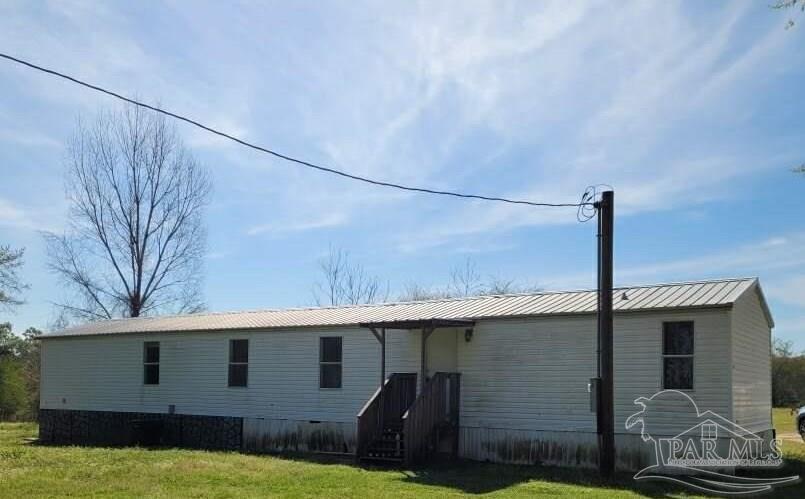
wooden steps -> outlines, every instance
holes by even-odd
[[[423,461],[442,452],[447,452],[455,458],[458,454],[458,440],[460,388],[460,373],[437,372],[427,381],[420,394],[416,393],[416,374],[395,373],[390,376],[363,407],[357,417],[357,447],[356,458],[361,461],[402,464],[408,465]]]
[[[361,460],[366,461],[373,461],[401,463],[405,460],[405,444],[404,436],[401,430],[396,428],[385,428],[379,437],[372,441],[369,445],[365,454],[361,456]]]

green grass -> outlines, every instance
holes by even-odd
[[[25,423],[0,423],[0,497],[75,497],[79,496],[148,497],[324,497],[454,497],[472,495],[485,495],[497,497],[529,497],[540,496],[563,497],[684,497],[686,492],[678,488],[669,494],[661,483],[636,483],[629,474],[618,475],[613,481],[601,481],[594,471],[471,463],[441,465],[418,470],[402,470],[358,467],[348,461],[306,457],[283,457],[171,449],[108,448],[34,445],[28,440],[36,436],[37,425]],[[785,443],[788,470],[805,474],[805,445]],[[794,487],[780,490],[787,497],[805,497],[805,488]],[[780,424],[786,420],[781,413]]]
[[[797,433],[796,424],[794,419],[795,415],[790,408],[774,408],[772,413],[773,419],[773,424],[778,433]]]

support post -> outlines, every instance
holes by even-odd
[[[597,204],[599,229],[598,254],[598,342],[599,356],[598,363],[601,382],[597,411],[597,426],[599,441],[599,468],[602,475],[609,477],[614,473],[615,463],[614,418],[614,353],[613,330],[613,243],[614,221],[614,191],[605,191]]]
[[[421,368],[420,393],[424,392],[426,384],[427,367],[426,352],[426,346],[427,340],[431,333],[433,332],[434,328],[425,326],[427,327],[423,327],[421,335]]]
[[[380,335],[381,339],[381,376],[380,380],[381,386],[381,392],[383,391],[383,387],[385,383],[386,373],[386,330],[387,329],[383,328]]]
[[[386,374],[386,329],[382,328],[379,333],[375,328],[369,328],[380,344],[381,350],[380,389],[380,398],[379,422],[381,426],[384,424],[384,414],[383,414],[385,406],[384,399],[384,389]]]

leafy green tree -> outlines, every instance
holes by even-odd
[[[8,355],[4,355],[0,357],[0,420],[9,419],[16,419],[17,414],[25,408],[27,401],[25,382],[20,363],[13,357]]]
[[[35,328],[28,328],[21,337],[14,334],[10,323],[0,323],[0,419],[36,419],[38,415],[39,399],[39,370],[40,362],[39,337],[42,332]]]
[[[25,385],[26,397],[26,402],[23,408],[23,416],[29,420],[38,420],[38,415],[40,392],[40,342],[39,338],[43,332],[35,328],[30,326],[23,334],[23,341],[24,347],[22,351],[21,362],[21,367]]]
[[[773,347],[772,368],[772,403],[776,407],[798,406],[805,402],[805,355],[795,353],[793,349],[793,343],[775,338]]]
[[[23,344],[23,340],[17,336],[12,331],[12,325],[7,322],[3,323],[0,323],[0,357],[7,356],[18,357],[24,347]]]

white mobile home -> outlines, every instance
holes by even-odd
[[[159,441],[169,445],[273,451],[287,450],[354,453],[365,458],[420,460],[442,450],[467,458],[503,462],[595,466],[597,459],[596,417],[590,408],[589,382],[597,374],[596,292],[570,291],[341,307],[279,310],[128,319],[97,322],[47,334],[42,341],[40,439],[53,442],[126,444],[142,437],[143,426],[159,432]],[[634,401],[668,388],[685,392],[698,404],[758,434],[771,434],[770,335],[772,320],[757,279],[729,279],[616,289],[614,307],[616,444],[619,468],[640,468],[651,458],[651,449],[643,447],[639,428],[625,429],[625,422],[638,408]],[[653,433],[675,435],[686,428],[672,408],[654,416]]]

